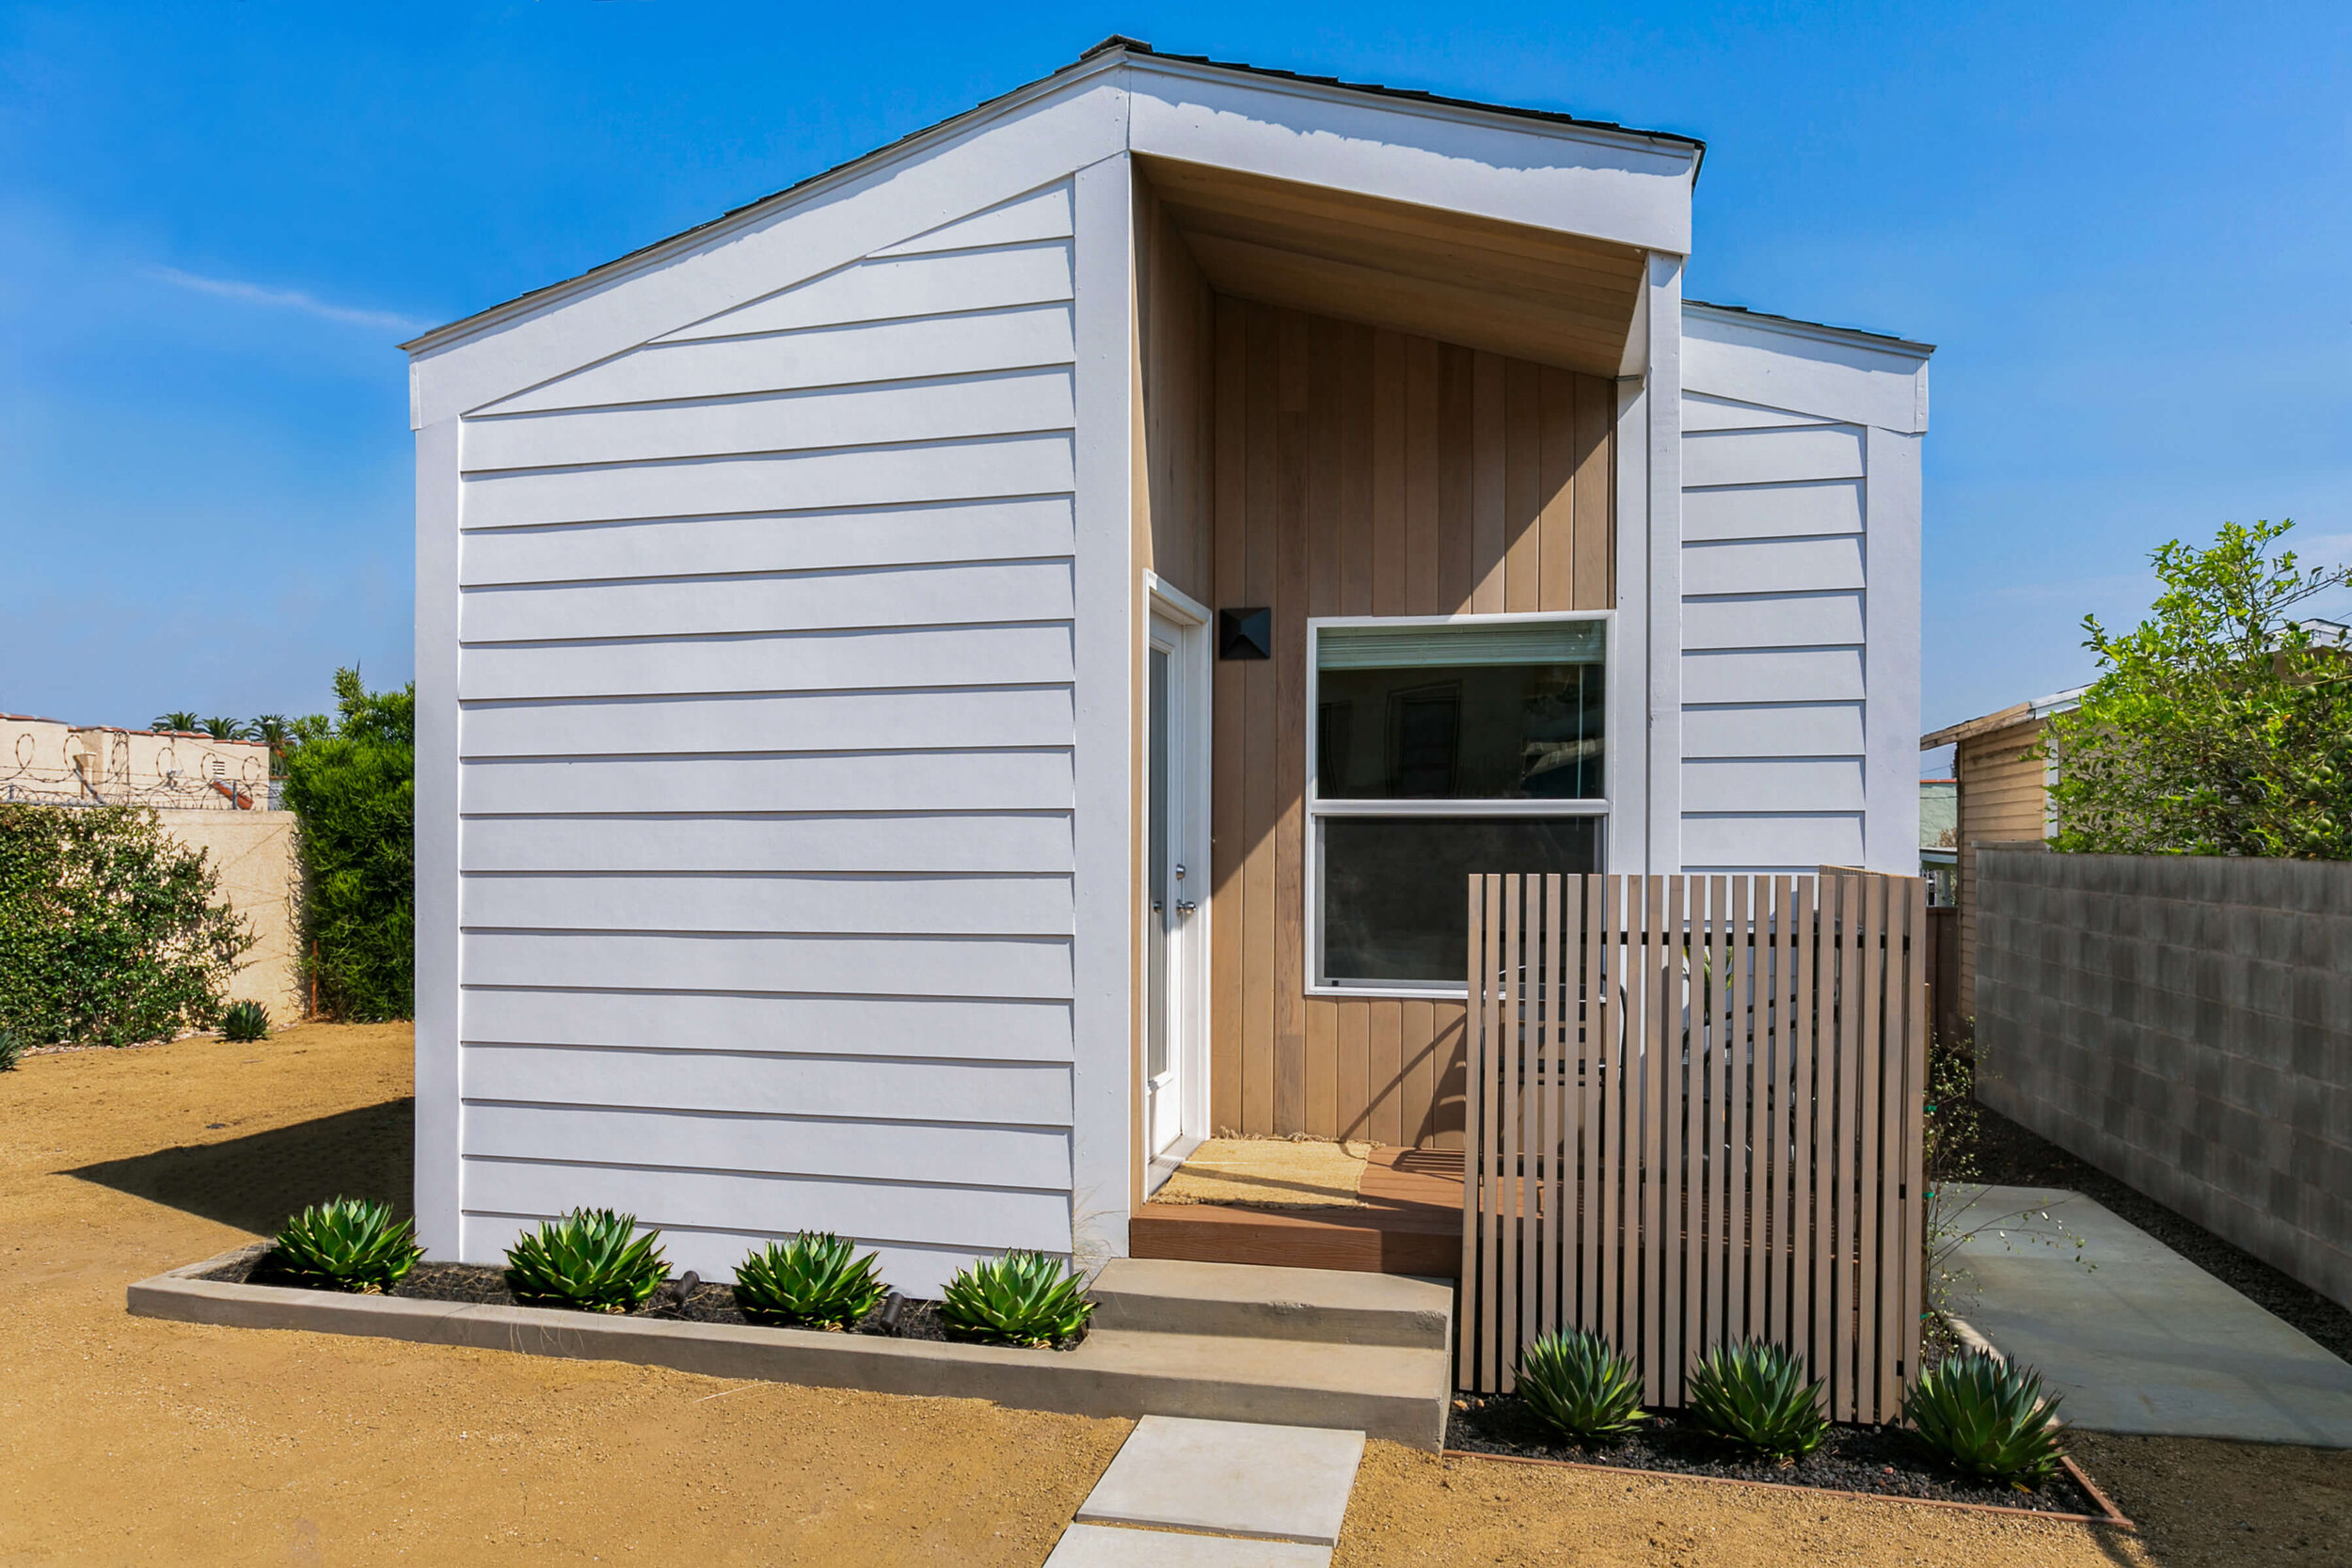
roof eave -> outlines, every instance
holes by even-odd
[[[397,345],[413,359],[534,312],[560,298],[592,290],[660,264],[716,237],[864,173],[882,161],[912,155],[992,117],[999,116],[1106,71],[1124,66],[1174,75],[1241,76],[1274,89],[1327,100],[1374,97],[1391,106],[1455,120],[1480,120],[1520,132],[1540,126],[1562,137],[1608,145],[1688,149],[1694,183],[1706,143],[1679,133],[1644,131],[1549,111],[1482,103],[1415,91],[1319,78],[1196,56],[1163,55],[1135,40],[1116,40],[1089,51],[1068,66],[691,228],[624,254],[579,275],[553,282],[427,331]]]

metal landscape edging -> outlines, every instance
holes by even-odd
[[[1336,1386],[1278,1388],[1171,1359],[1148,1342],[1189,1338],[1094,1329],[1075,1349],[1061,1351],[600,1314],[587,1311],[361,1294],[239,1283],[201,1277],[259,1257],[271,1244],[260,1242],[139,1281],[126,1290],[128,1309],[134,1315],[230,1327],[292,1329],[579,1359],[626,1361],[708,1376],[924,1397],[984,1399],[1012,1408],[1096,1417],[1156,1415],[1257,1420],[1270,1400],[1281,1400],[1290,1424],[1347,1428],[1431,1451],[1442,1447],[1443,1391],[1434,1386],[1425,1400]]]
[[[1441,1450],[1441,1459],[1468,1459],[1587,1471],[1620,1477],[1636,1476],[1673,1481],[1688,1480],[1732,1485],[1801,1492],[1850,1499],[1888,1502],[1990,1513],[2005,1517],[2118,1528],[2137,1534],[2137,1528],[2078,1466],[2071,1457],[2061,1457],[2060,1464],[2071,1480],[2104,1511],[2098,1514],[2069,1513],[2003,1505],[1820,1487],[1799,1482],[1786,1482],[1549,1459],[1529,1455],[1500,1454],[1448,1448]]]

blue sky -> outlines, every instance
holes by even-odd
[[[2233,518],[2292,515],[2319,556],[2352,557],[2352,8],[2307,6],[1526,6],[812,8],[608,0],[349,8],[206,0],[165,6],[0,5],[0,709],[134,724],[168,706],[240,715],[323,708],[338,662],[392,683],[411,673],[410,449],[400,340],[675,231],[1057,68],[1114,29],[1173,50],[1551,108],[1706,137],[1692,294],[1936,341],[1929,443],[1925,718],[1933,726],[2084,679],[2079,616],[2131,620],[2148,602],[2147,550]]]

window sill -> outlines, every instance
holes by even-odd
[[[1311,998],[1363,1000],[1421,1000],[1458,1002],[1467,1000],[1467,986],[1388,987],[1353,986],[1327,984],[1310,984],[1304,993]]]

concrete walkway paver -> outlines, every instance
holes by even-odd
[[[1287,1543],[1073,1523],[1064,1533],[1045,1563],[1045,1568],[1329,1568],[1332,1547]]]
[[[1075,1516],[1080,1523],[1147,1525],[1211,1534],[1335,1545],[1366,1442],[1362,1432],[1148,1416],[1141,1418]]]
[[[2142,1434],[2198,1436],[2352,1449],[2352,1367],[2225,1284],[2081,1194],[2053,1189],[1987,1187],[1958,1223],[1964,1229],[1995,1219],[2006,1239],[1990,1228],[1962,1243],[1961,1256],[1974,1280],[1963,1289],[1960,1314],[2003,1354],[2040,1369],[2049,1387],[2064,1396],[2061,1415],[2086,1429]],[[2011,1222],[2006,1216],[2045,1209],[2052,1218]]]

